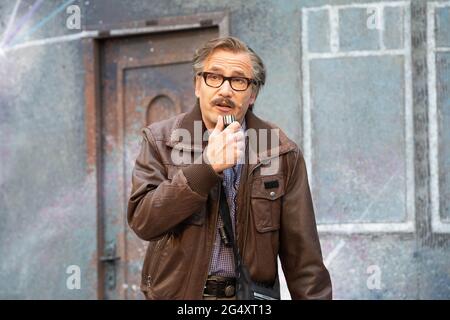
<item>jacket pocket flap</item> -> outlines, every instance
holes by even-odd
[[[266,176],[255,179],[252,186],[251,199],[252,209],[255,226],[258,232],[263,233],[280,229],[281,197],[285,194],[284,181],[284,177],[280,175],[274,176]]]
[[[285,194],[284,183],[284,176],[267,176],[259,178],[253,182],[251,197],[254,198],[260,198],[270,200],[275,200],[281,197]]]

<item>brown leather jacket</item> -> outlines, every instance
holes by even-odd
[[[128,223],[139,237],[149,242],[142,272],[141,289],[148,299],[201,299],[207,277],[218,215],[218,207],[221,177],[207,164],[175,164],[171,157],[172,151],[186,152],[193,157],[201,153],[206,143],[193,140],[191,144],[183,144],[172,132],[178,128],[183,128],[194,134],[194,120],[201,121],[201,112],[197,104],[192,111],[144,128],[141,149],[133,171],[131,195],[128,204]],[[323,263],[304,159],[296,144],[290,140],[280,131],[278,157],[270,157],[275,153],[270,144],[266,150],[258,150],[257,163],[247,161],[243,168],[237,199],[236,238],[240,251],[254,281],[272,284],[278,276],[277,259],[279,255],[292,299],[330,299],[332,295],[330,276]],[[247,129],[270,129],[277,128],[261,120],[248,110],[246,117]],[[277,171],[269,175],[262,175],[261,170],[275,160],[279,161]]]

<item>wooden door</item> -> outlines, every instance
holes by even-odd
[[[148,243],[140,240],[127,225],[126,216],[126,206],[131,187],[131,173],[139,150],[141,139],[141,129],[148,124],[168,118],[191,109],[195,102],[192,67],[191,62],[195,49],[209,39],[219,36],[219,28],[212,26],[198,29],[154,33],[143,35],[106,39],[99,41],[100,115],[101,140],[100,155],[100,172],[99,176],[101,212],[100,216],[102,227],[100,238],[103,254],[100,258],[100,297],[110,299],[143,299],[139,286],[143,261]]]

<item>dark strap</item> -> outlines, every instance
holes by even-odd
[[[233,231],[231,217],[228,204],[223,186],[221,186],[220,189],[221,190],[220,195],[220,215],[224,224],[224,228],[227,236],[233,248],[234,255],[235,259],[235,264],[236,276],[239,277],[241,264],[242,264],[240,253],[234,238],[234,233]]]
[[[263,300],[280,300],[279,284],[278,277],[276,277],[276,283],[272,286],[267,286],[261,283],[258,289],[258,293],[253,292],[254,288],[249,286],[250,283],[253,283],[248,269],[242,262],[242,259],[237,245],[234,236],[228,204],[223,186],[221,186],[220,201],[220,213],[224,226],[225,232],[229,241],[231,244],[233,249],[235,260],[235,269],[237,282],[236,285],[237,295],[238,299],[262,299],[255,297],[257,293],[260,297],[264,296]],[[262,289],[263,286],[267,289]]]

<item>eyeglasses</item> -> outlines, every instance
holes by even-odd
[[[196,75],[202,76],[206,84],[207,85],[214,88],[218,88],[227,80],[228,80],[233,90],[238,91],[246,91],[250,84],[256,84],[257,82],[252,79],[244,77],[226,77],[220,74],[213,73],[209,72],[200,72]]]

